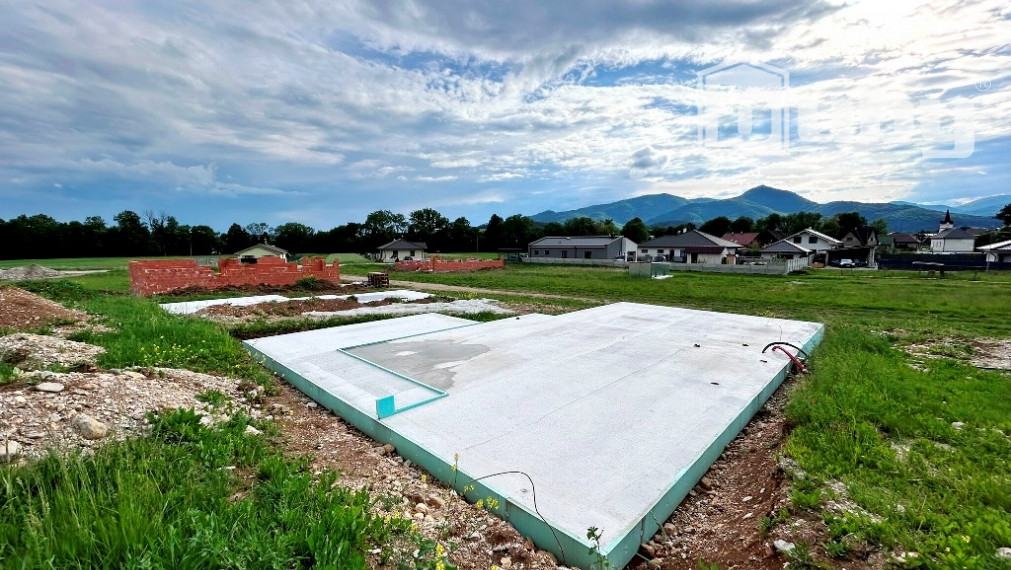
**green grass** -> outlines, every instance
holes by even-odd
[[[170,315],[150,300],[131,296],[112,296],[100,294],[79,284],[64,280],[39,280],[19,283],[21,287],[52,299],[97,315],[99,322],[111,328],[111,332],[99,333],[87,331],[74,335],[72,339],[105,347],[107,351],[98,358],[98,364],[107,368],[119,368],[132,366],[153,367],[157,366],[184,368],[196,371],[226,374],[266,384],[271,382],[269,374],[253,360],[237,340],[231,337],[223,327],[203,319]]]
[[[51,269],[64,270],[89,270],[126,269],[131,258],[123,257],[109,257],[107,258],[65,258],[43,259],[11,260],[0,260],[0,268],[4,269],[32,265],[41,265]]]
[[[499,258],[501,254],[494,252],[464,252],[460,253],[431,253],[427,254],[430,256],[434,255],[447,260],[454,259],[479,259],[494,260]]]
[[[785,451],[799,462],[807,477],[794,482],[791,498],[795,512],[819,515],[831,494],[829,483],[840,480],[859,509],[855,513],[831,519],[829,539],[821,547],[834,556],[845,557],[851,540],[875,547],[920,553],[918,561],[928,567],[1009,568],[995,557],[996,549],[1011,544],[1011,406],[1011,374],[976,369],[964,363],[966,340],[975,336],[1011,338],[1011,274],[950,273],[944,279],[927,279],[914,272],[816,272],[806,275],[782,277],[680,273],[664,281],[629,279],[621,269],[509,265],[504,271],[457,274],[394,274],[392,278],[527,292],[553,293],[607,301],[632,301],[826,322],[828,333],[811,360],[812,375],[805,376],[791,397],[786,416],[793,427]],[[927,359],[925,371],[910,367],[913,359],[901,349],[904,342],[955,336],[952,348],[932,351],[947,358]],[[807,555],[793,562],[801,566],[812,564]],[[960,431],[952,426],[953,421],[966,423]]]
[[[124,294],[129,293],[130,287],[128,270],[123,269],[116,269],[101,273],[83,275],[67,278],[68,281],[79,284],[86,288],[96,291]]]
[[[0,362],[0,386],[2,386],[14,382],[17,378],[15,369],[15,365],[5,362]]]
[[[811,362],[814,372],[793,395],[787,409],[788,420],[795,426],[785,450],[807,471],[806,481],[795,490],[794,506],[811,509],[817,502],[818,484],[834,479],[844,483],[854,501],[879,519],[855,515],[854,535],[863,541],[920,553],[946,567],[998,568],[995,549],[1011,544],[1011,468],[1005,458],[1011,457],[1011,418],[1011,375],[976,369],[950,359],[928,360],[926,372],[908,366],[909,357],[883,337],[852,326],[833,327]],[[965,422],[962,429],[953,428],[953,422]]]
[[[603,302],[630,301],[826,322],[827,335],[810,362],[812,373],[801,378],[785,412],[792,427],[785,450],[807,474],[792,484],[793,514],[808,514],[825,520],[830,537],[809,549],[844,558],[858,542],[877,548],[917,552],[921,557],[905,566],[1003,568],[994,555],[997,548],[1011,545],[1011,439],[1011,374],[975,369],[965,363],[973,337],[1011,338],[1011,274],[951,273],[938,280],[912,272],[815,271],[811,274],[785,277],[680,273],[661,281],[628,278],[624,270],[509,264],[505,270],[455,274],[395,273],[392,278],[511,291],[518,295],[453,294],[458,297],[478,296],[579,308]],[[81,337],[109,348],[101,363],[108,366],[161,364],[265,378],[224,327],[196,319],[166,315],[151,300],[101,294],[90,284],[61,280],[28,283],[28,288],[103,316],[117,332]],[[904,343],[948,337],[955,340],[932,351],[938,358],[924,360],[919,371],[902,348]],[[859,509],[844,515],[823,511],[837,480]],[[297,321],[278,324],[253,323],[235,328],[239,336],[283,332],[309,325]],[[537,299],[532,293],[560,294],[577,299]],[[763,525],[788,524],[781,513]],[[322,323],[318,326],[362,321],[357,318]],[[814,564],[807,555],[797,565]],[[960,430],[952,422],[965,422]]]
[[[250,420],[237,415],[221,426],[210,428],[200,425],[200,416],[188,410],[155,419],[150,436],[101,446],[93,455],[50,455],[41,461],[18,467],[0,466],[0,565],[4,568],[295,568],[304,567],[365,569],[368,549],[383,548],[386,559],[397,536],[410,536],[410,521],[379,519],[369,512],[374,502],[366,492],[334,486],[338,476],[328,471],[315,478],[308,469],[308,460],[283,457],[261,437],[243,434]]]
[[[833,324],[860,324],[878,330],[891,327],[940,332],[973,332],[997,336],[1011,336],[1011,304],[1006,301],[1011,292],[1011,274],[990,275],[983,281],[971,281],[970,275],[950,274],[944,279],[926,280],[911,272],[856,272],[816,271],[810,275],[788,276],[732,275],[697,273],[679,273],[666,280],[630,279],[625,270],[593,267],[567,267],[512,263],[505,270],[449,274],[432,274],[409,272],[390,274],[393,279],[528,292],[551,293],[598,300],[603,302],[630,301],[818,321]]]

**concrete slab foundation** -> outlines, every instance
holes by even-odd
[[[424,315],[246,341],[246,346],[289,381],[375,439],[394,444],[402,454],[474,500],[493,498],[496,512],[567,565],[587,568],[593,563],[585,533],[591,526],[600,529],[600,554],[621,569],[674,509],[785,377],[792,363],[784,353],[761,350],[772,341],[787,341],[810,351],[823,335],[821,324],[626,303],[619,303],[552,317],[534,314],[481,324],[439,315]]]
[[[262,295],[169,303],[159,304],[161,308],[173,314],[193,314],[205,308],[219,305],[246,306],[269,302],[281,302],[307,300],[311,298],[325,299],[346,299],[353,296],[361,303],[366,303],[390,298],[408,301],[414,301],[430,297],[430,294],[407,290],[394,290],[392,291],[384,291],[360,293],[352,295],[320,295],[313,297],[299,297],[291,298],[278,295]]]

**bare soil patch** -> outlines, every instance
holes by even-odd
[[[780,570],[790,559],[773,546],[777,540],[793,543],[821,544],[828,537],[828,531],[817,514],[791,515],[787,521],[776,526],[763,536],[759,525],[764,517],[774,518],[782,510],[790,510],[790,479],[783,469],[780,454],[789,429],[783,412],[793,380],[789,380],[766,404],[730,445],[655,536],[640,551],[640,557],[629,565],[628,569],[698,569],[701,563],[716,564],[721,568]],[[812,558],[830,566],[857,569],[881,567],[865,560],[872,553],[856,552],[847,560],[831,560],[821,548],[811,547]]]
[[[14,287],[0,286],[0,329],[11,329],[21,331],[35,330],[56,323],[85,321],[89,318],[86,313],[66,308],[59,304],[29,292]]]
[[[961,338],[942,338],[924,342],[911,344],[905,347],[906,351],[913,356],[919,358],[951,358],[965,361],[978,368],[1007,371],[1011,371],[1011,339]]]
[[[376,307],[404,302],[396,299],[386,299],[363,303],[349,299],[320,299],[315,297],[310,299],[279,302],[273,301],[246,306],[224,305],[211,306],[198,311],[196,315],[241,317],[252,316],[278,316],[285,317],[298,316],[304,313],[313,311],[330,312],[350,310],[362,307]],[[411,302],[413,304],[425,304],[445,300],[434,297],[431,297]]]
[[[156,295],[160,298],[168,297],[225,296],[250,296],[266,294],[292,294],[315,295],[330,294],[345,295],[376,291],[376,289],[367,285],[354,283],[338,285],[322,280],[317,282],[311,289],[299,284],[285,285],[270,285],[264,284],[236,286],[231,286],[220,288],[210,288],[198,286],[187,287],[176,289]]]
[[[68,277],[107,272],[107,270],[56,270],[35,264],[24,266],[7,269],[0,269],[0,281],[15,281],[37,279],[47,279]]]

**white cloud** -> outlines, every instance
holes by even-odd
[[[811,199],[879,199],[904,197],[926,181],[951,175],[964,166],[923,159],[919,134],[892,128],[862,141],[796,142],[785,157],[770,155],[760,141],[742,141],[722,151],[699,147],[696,138],[694,71],[722,61],[770,62],[792,71],[794,100],[838,108],[849,98],[866,110],[935,99],[954,109],[971,109],[976,142],[1001,140],[1011,132],[1010,53],[1011,10],[994,0],[956,4],[952,2],[798,2],[587,2],[574,11],[569,3],[523,0],[506,6],[490,0],[395,0],[291,3],[270,2],[253,7],[235,2],[160,7],[57,1],[0,6],[1,81],[0,176],[51,189],[54,172],[67,187],[106,180],[133,184],[154,202],[168,189],[257,197],[265,210],[290,211],[272,203],[298,192],[308,197],[332,193],[382,195],[395,202],[421,199],[453,207],[511,203],[558,209],[582,205],[561,200],[616,199],[659,190],[695,195],[742,190],[759,183],[800,190]],[[474,185],[507,184],[510,191],[497,191],[472,200]],[[965,176],[993,176],[974,163]],[[976,91],[975,84],[987,80],[990,90]]]

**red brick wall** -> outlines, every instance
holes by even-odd
[[[409,261],[396,262],[396,269],[399,271],[418,271],[451,272],[471,271],[485,269],[499,269],[504,268],[504,259],[500,257],[496,260],[469,259],[465,260],[444,260],[437,256],[432,256],[425,260]]]
[[[214,289],[233,286],[266,284],[280,286],[293,284],[299,279],[310,276],[336,284],[340,282],[339,260],[328,266],[323,258],[307,258],[302,260],[302,265],[286,262],[279,258],[263,257],[255,264],[243,264],[234,258],[220,259],[219,272],[215,273],[211,267],[198,266],[195,260],[189,259],[131,261],[129,265],[131,292],[137,295],[148,296],[186,287],[196,286]]]

